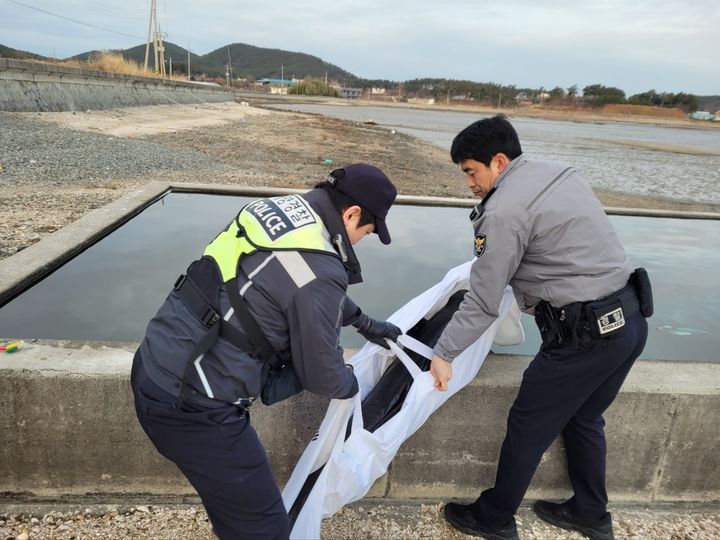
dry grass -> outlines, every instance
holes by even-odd
[[[146,71],[140,64],[133,60],[125,58],[121,54],[110,51],[101,51],[90,55],[89,61],[73,60],[58,61],[56,64],[68,67],[75,67],[85,69],[91,69],[106,72],[123,74],[133,76],[144,77],[163,78],[160,74],[150,70]],[[186,81],[185,75],[166,75],[165,79],[180,81]]]
[[[606,114],[629,115],[669,118],[685,119],[688,115],[681,108],[666,108],[643,105],[621,104],[610,104],[604,106],[602,112]]]

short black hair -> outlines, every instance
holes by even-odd
[[[489,167],[492,157],[499,153],[503,153],[511,160],[521,155],[522,151],[517,133],[505,115],[500,114],[493,117],[477,121],[462,130],[453,140],[450,153],[454,163],[459,163],[467,159],[473,159]]]
[[[318,182],[314,187],[316,189],[324,189],[328,194],[333,207],[341,214],[348,208],[355,205],[360,206],[361,210],[360,220],[357,226],[362,226],[375,223],[375,217],[367,210],[347,195],[339,190],[327,181]]]

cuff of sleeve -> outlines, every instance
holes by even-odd
[[[445,349],[438,343],[433,349],[433,353],[451,364],[459,352],[454,354],[453,353]]]
[[[362,314],[362,309],[358,306],[357,309],[347,320],[343,321],[343,326],[354,325],[352,324],[356,323]]]
[[[353,374],[353,384],[349,392],[344,396],[338,399],[348,399],[352,397],[358,393],[359,389],[359,385],[356,377]]]

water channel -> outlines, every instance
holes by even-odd
[[[116,341],[139,341],[149,320],[189,262],[200,256],[205,246],[249,199],[245,197],[170,193],[0,309],[0,337]],[[720,262],[720,221],[620,216],[610,216],[635,266],[645,266],[652,276],[656,299],[656,314],[650,321],[650,337],[643,358],[720,362],[720,331],[720,283],[716,270]],[[356,246],[366,282],[350,287],[350,295],[371,315],[384,318],[431,285],[439,281],[449,268],[472,258],[472,233],[467,209],[411,206],[394,206],[387,220],[394,242],[384,247],[373,234]],[[526,344],[494,349],[498,352],[531,354],[537,349],[538,335],[532,319],[524,315],[523,323],[527,336]],[[345,329],[341,342],[347,347],[357,347],[363,342],[354,331]]]

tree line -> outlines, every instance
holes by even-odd
[[[586,86],[580,90],[577,84],[567,88],[557,87],[551,89],[539,88],[524,88],[493,83],[481,83],[465,80],[423,78],[403,82],[359,79],[353,82],[362,88],[383,87],[402,99],[410,97],[433,98],[437,101],[459,101],[470,100],[484,105],[501,106],[524,102],[558,105],[582,106],[599,108],[609,104],[621,104],[644,105],[671,108],[679,107],[689,113],[698,110],[699,104],[696,96],[685,93],[659,92],[654,89],[627,97],[624,91],[616,87],[594,84]]]

